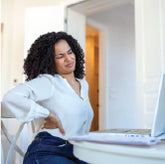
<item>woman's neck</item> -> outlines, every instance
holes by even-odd
[[[68,81],[68,83],[70,83],[70,84],[75,82],[76,80],[74,74],[75,73],[70,73],[72,74],[66,74],[60,75]]]
[[[70,85],[75,91],[78,95],[80,98],[81,94],[81,86],[79,81],[77,80],[76,79],[74,75],[74,73],[72,74],[67,74],[62,76],[61,74],[61,76],[67,80],[67,81]]]

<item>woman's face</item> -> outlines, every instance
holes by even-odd
[[[72,74],[74,72],[76,63],[75,56],[75,55],[72,50],[68,43],[64,40],[61,40],[55,44],[54,49],[55,54],[54,57],[55,65],[55,69],[56,73],[60,74],[58,75],[63,75]]]

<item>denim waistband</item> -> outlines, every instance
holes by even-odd
[[[63,141],[69,144],[70,143],[66,140],[59,137],[54,136],[49,133],[45,131],[38,133],[35,137],[35,139],[38,138],[51,137],[53,140],[53,138],[59,141]]]

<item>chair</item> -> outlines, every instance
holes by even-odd
[[[20,135],[24,127],[24,125],[27,123],[21,123],[14,137],[12,138],[4,124],[2,119],[8,119],[15,118],[12,114],[8,112],[9,113],[4,112],[2,107],[1,118],[1,129],[7,139],[11,145],[10,144],[10,148],[7,156],[6,163],[6,164],[10,164],[11,162],[12,155],[14,150],[15,150],[23,157],[24,157],[24,153],[21,149],[21,148],[17,146],[16,141],[17,143],[18,138]]]

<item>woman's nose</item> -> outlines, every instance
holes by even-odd
[[[65,56],[65,61],[70,61],[70,57],[67,53]]]

